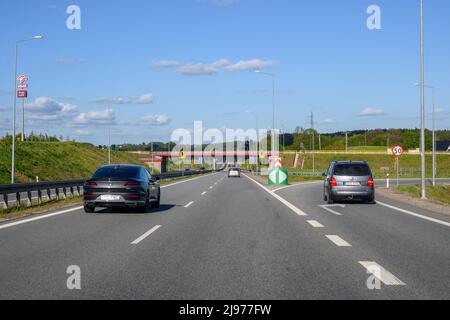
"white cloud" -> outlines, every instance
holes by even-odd
[[[225,67],[225,70],[230,71],[237,71],[256,70],[261,69],[273,66],[275,62],[271,61],[265,61],[258,59],[254,59],[252,60],[248,60],[246,61],[242,60],[234,64],[229,65]]]
[[[386,115],[385,111],[382,109],[370,108],[366,108],[358,115],[361,117],[369,117],[378,116],[382,116]]]
[[[106,109],[99,111],[92,111],[81,113],[77,116],[75,118],[69,125],[71,127],[84,127],[102,125],[113,125],[115,121],[115,113],[113,109]]]
[[[147,115],[149,116],[145,116],[140,119],[139,120],[139,124],[144,125],[161,126],[170,124],[171,121],[169,117],[165,115]]]
[[[197,64],[188,64],[183,66],[178,69],[178,73],[184,75],[212,75],[217,73],[218,72],[217,68],[211,65]]]
[[[27,119],[37,121],[58,121],[72,116],[75,114],[78,107],[76,105],[58,102],[48,97],[38,97],[32,102],[25,105],[25,107],[27,114]]]
[[[440,114],[440,113],[444,113],[445,109],[440,107],[436,107],[435,109],[435,113]]]
[[[113,98],[102,98],[94,100],[95,103],[104,104],[124,105],[127,104],[151,104],[154,102],[154,98],[153,94],[149,93],[147,93],[138,97],[126,98],[121,97]]]
[[[335,124],[336,122],[334,119],[330,118],[326,118],[320,123],[323,124],[327,125],[330,124]]]
[[[157,68],[168,68],[177,67],[183,64],[177,61],[169,60],[158,60],[152,62],[151,66]]]
[[[233,63],[226,59],[223,58],[211,63],[188,63],[188,64],[176,61],[162,60],[154,62],[152,65],[157,68],[170,68],[177,67],[177,73],[182,75],[186,75],[190,76],[195,75],[212,75],[216,74],[220,71],[224,70],[230,72],[256,70],[274,66],[275,62],[269,60],[265,61],[260,59],[243,60]]]
[[[91,134],[91,132],[86,130],[80,129],[79,129],[74,132],[74,134],[75,136],[80,137],[90,136]]]

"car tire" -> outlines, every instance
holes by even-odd
[[[331,195],[327,196],[327,204],[334,204],[335,201]]]
[[[152,209],[156,209],[160,208],[161,196],[160,191],[158,197],[158,198],[156,202],[152,203],[151,206]]]
[[[367,199],[367,203],[370,204],[376,204],[375,197],[373,196],[371,197],[370,197]]]
[[[142,207],[139,207],[139,212],[142,213],[147,213],[149,209],[150,205],[149,198],[147,195],[145,203]]]
[[[95,211],[95,205],[94,207],[88,206],[85,205],[84,208],[85,213],[94,213]]]

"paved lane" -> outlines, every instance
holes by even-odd
[[[317,185],[286,189],[277,193],[284,199],[278,199],[249,178],[229,179],[221,173],[203,177],[163,189],[162,209],[146,214],[135,214],[131,212],[101,212],[97,214],[84,214],[81,210],[0,230],[0,298],[5,299],[228,299],[353,299],[448,298],[448,252],[442,252],[449,243],[448,230],[442,226],[374,206],[354,206],[335,209],[343,212],[342,216],[336,216],[318,207],[321,202],[316,197]],[[80,266],[82,275],[82,290],[70,292],[66,286],[66,268],[71,265]],[[368,290],[367,282],[374,275],[366,273],[376,263],[380,266],[377,276],[383,283],[381,290]],[[298,215],[301,208],[308,216]]]

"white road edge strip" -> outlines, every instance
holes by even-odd
[[[185,208],[189,208],[190,206],[194,204],[194,201],[192,201],[186,205],[185,204]]]
[[[339,247],[352,247],[351,245],[340,237],[336,235],[327,235],[326,237],[335,244]]]
[[[143,241],[144,240],[160,228],[162,227],[159,225],[157,225],[137,239],[130,244],[132,245],[136,245]]]
[[[369,274],[372,274],[387,286],[405,286],[406,284],[396,277],[391,273],[375,262],[365,261],[360,261],[359,264],[366,268],[366,269]]]
[[[324,227],[321,223],[317,222],[319,221],[311,220],[306,221],[312,226],[315,228],[324,228]]]
[[[301,216],[307,216],[307,214],[300,209],[295,206],[289,202],[272,191],[268,189],[263,185],[255,180],[244,174],[245,177],[251,181],[252,181],[275,198],[281,202],[290,209],[298,215]]]
[[[378,201],[377,200],[377,204],[391,209],[394,210],[407,214],[429,221],[440,224],[445,226],[450,227],[450,223],[440,220],[426,216],[419,214],[403,209],[397,207]]]
[[[199,179],[212,176],[217,174],[219,173],[211,173],[213,174],[208,174],[197,177],[194,178],[181,181],[166,185],[162,186],[161,185],[161,189],[167,188],[173,186],[180,184],[190,182]]]
[[[49,214],[38,216],[31,218],[18,221],[2,225],[0,225],[0,230],[23,224],[48,218],[64,214],[69,213],[83,209],[83,208],[84,207],[80,206],[78,207],[69,209]]]
[[[342,216],[342,214],[336,211],[331,209],[330,207],[338,207],[345,208],[345,205],[319,205],[319,207],[333,214],[338,216]]]

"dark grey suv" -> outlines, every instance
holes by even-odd
[[[110,208],[111,207],[130,207],[139,209],[142,213],[151,208],[158,208],[160,204],[161,195],[159,178],[152,176],[143,166],[127,165],[112,165],[99,168],[89,180],[84,184],[84,206],[85,212],[90,213],[94,212],[96,207]]]
[[[364,162],[341,161],[337,161],[330,164],[324,183],[324,200],[330,204],[340,200],[351,200],[356,199],[365,200],[370,203],[374,203],[375,199],[375,191],[373,174],[368,163]]]

